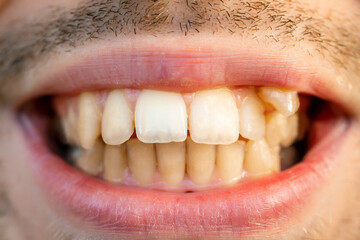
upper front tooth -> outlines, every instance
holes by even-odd
[[[191,112],[189,117],[190,133],[191,137],[194,142],[208,144],[229,144],[238,140],[239,136],[239,119],[238,112],[234,96],[230,90],[225,88],[213,90],[202,91],[196,92],[191,105]]]
[[[274,88],[268,87],[262,87],[259,91],[259,95],[262,99],[264,101],[269,103],[274,106],[273,107],[286,116],[289,116],[293,114],[298,110],[299,106],[299,100],[298,95],[296,91],[292,91]]]
[[[253,140],[259,140],[264,138],[265,132],[265,126],[264,107],[260,99],[254,94],[249,94],[243,98],[239,109],[240,131],[241,136],[248,139]]]
[[[269,146],[274,147],[279,146],[281,142],[285,139],[288,133],[287,127],[288,125],[288,118],[282,114],[276,111],[273,112],[266,115],[266,132],[265,136]]]
[[[298,130],[299,118],[298,114],[294,114],[287,119],[286,134],[284,138],[281,142],[281,145],[284,147],[288,147],[294,142],[298,135]]]
[[[129,139],[132,135],[134,130],[133,121],[133,114],[129,107],[124,95],[121,90],[113,90],[109,95],[106,101],[102,121],[102,135],[104,142],[110,145],[118,145],[123,143]]]
[[[135,115],[136,133],[139,140],[145,143],[159,143],[180,142],[185,141],[187,134],[187,117],[186,106],[181,94],[160,91],[148,90],[143,90],[138,99],[136,104]]]
[[[95,94],[89,92],[85,92],[80,95],[79,100],[79,106],[78,129],[78,133],[81,146],[85,149],[91,149],[95,143],[100,134],[100,130],[101,116],[99,107],[96,98]]]
[[[67,115],[63,118],[61,119],[63,128],[64,129],[65,139],[67,143],[71,144],[75,144],[79,145],[79,140],[77,126],[78,120],[74,109],[73,108],[69,108]]]

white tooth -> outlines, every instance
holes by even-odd
[[[275,88],[267,87],[263,87],[259,89],[259,95],[262,99],[264,101],[269,103],[273,105],[275,109],[276,109],[284,115],[289,116],[293,114],[298,110],[299,106],[299,102],[298,93],[295,91],[286,90]]]
[[[259,141],[248,141],[246,145],[244,165],[244,168],[248,173],[251,177],[257,177],[269,174],[278,171],[279,167],[279,161],[280,161],[279,157],[274,150],[270,148],[264,139]]]
[[[185,103],[180,93],[175,93],[150,90],[143,90],[137,100],[135,111],[135,121],[137,138],[144,143],[157,143],[180,142],[185,141],[187,136],[187,115]]]
[[[134,131],[133,120],[133,114],[129,107],[124,95],[121,90],[113,90],[109,95],[106,101],[102,121],[102,136],[105,143],[111,145],[119,145],[123,143],[129,139],[132,135]]]
[[[264,107],[260,99],[256,95],[250,94],[245,97],[242,100],[239,110],[240,133],[242,137],[252,140],[260,140],[264,138],[265,132],[265,126]]]
[[[288,130],[287,129],[288,122],[288,118],[282,114],[276,111],[271,113],[270,113],[265,116],[266,120],[266,132],[265,137],[270,147],[275,147],[280,145],[281,141],[282,141],[286,138]]]
[[[121,182],[125,176],[125,172],[127,168],[127,161],[125,145],[115,146],[106,145],[104,153],[104,173],[103,175],[105,180],[112,182]]]
[[[70,144],[74,144],[79,145],[78,131],[77,128],[77,117],[75,112],[73,108],[69,108],[67,115],[63,118],[61,120],[64,132],[66,142]]]
[[[91,149],[95,143],[100,134],[101,115],[97,100],[95,94],[89,92],[85,92],[80,95],[79,100],[79,106],[78,129],[78,133],[81,146],[85,149]]]
[[[210,182],[213,175],[213,171],[215,166],[216,145],[200,144],[193,142],[189,137],[186,142],[187,144],[187,172],[190,178],[195,184],[200,185],[204,185]]]
[[[203,91],[196,92],[191,105],[191,112],[189,117],[190,133],[192,140],[197,143],[212,144],[229,144],[238,140],[239,136],[239,119],[238,112],[234,96],[230,90],[226,88],[211,90]]]
[[[281,141],[281,145],[284,147],[288,147],[294,142],[298,135],[298,128],[299,118],[298,114],[295,114],[288,117],[287,121],[287,125],[285,138]]]
[[[184,177],[185,171],[185,157],[186,149],[185,142],[178,143],[172,143],[156,144],[156,151],[159,171],[164,181],[171,186],[179,186],[182,181]]]
[[[241,177],[244,157],[245,149],[245,141],[238,141],[234,143],[229,145],[217,145],[216,161],[216,165],[220,176],[222,180],[225,184],[232,184],[238,181]]]
[[[81,156],[77,161],[77,166],[85,172],[92,175],[98,175],[102,172],[103,168],[103,162],[104,144],[100,141],[96,141],[92,149],[88,150],[84,150],[82,155]]]
[[[155,153],[154,144],[147,144],[143,143],[136,139],[132,139],[128,141],[127,140],[126,144],[128,156],[128,165],[130,170],[132,174],[136,180],[140,185],[147,185],[151,184],[153,180],[156,167],[156,158]]]

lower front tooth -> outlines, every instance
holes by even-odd
[[[125,145],[115,146],[106,145],[104,153],[104,179],[111,182],[121,182],[124,177],[126,169],[127,169],[127,162]]]
[[[154,144],[147,144],[143,143],[136,139],[130,139],[126,144],[128,156],[128,165],[130,170],[132,174],[136,180],[140,185],[147,185],[151,184],[153,180],[156,167],[156,160]]]
[[[247,142],[246,147],[244,164],[244,168],[248,173],[252,177],[257,177],[269,174],[278,171],[279,165],[279,156],[277,156],[274,150],[269,147],[268,143],[264,139],[259,141],[251,141]]]
[[[216,163],[217,169],[222,180],[226,184],[232,184],[236,182],[240,179],[242,172],[243,163],[245,150],[245,141],[238,141],[234,143],[229,145],[217,145],[217,152]]]
[[[78,128],[78,133],[81,146],[85,149],[91,149],[95,143],[100,134],[100,127],[101,121],[100,110],[96,98],[95,94],[89,92],[85,92],[80,95],[79,100],[79,105]]]
[[[190,178],[195,184],[200,185],[204,185],[210,182],[213,172],[215,165],[216,149],[216,145],[200,144],[194,142],[188,137],[187,142],[187,172]]]
[[[172,143],[156,144],[156,151],[159,171],[164,181],[171,186],[178,186],[182,181],[184,177],[185,171],[185,155],[186,149],[185,142],[178,143]]]
[[[102,172],[103,166],[103,162],[104,144],[100,141],[96,141],[92,149],[88,150],[84,150],[82,155],[76,162],[77,166],[82,170],[87,173],[93,175],[98,175]]]

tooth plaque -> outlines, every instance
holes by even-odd
[[[152,90],[144,90],[139,93],[136,104],[128,99],[128,92],[118,89],[109,92],[102,111],[100,97],[96,93],[86,92],[78,97],[78,113],[72,106],[62,120],[66,142],[79,145],[83,148],[76,161],[76,167],[93,176],[101,177],[107,181],[117,184],[136,182],[137,185],[150,187],[159,185],[171,187],[169,189],[185,187],[190,182],[201,188],[210,184],[233,185],[245,177],[256,178],[280,171],[280,151],[282,147],[288,147],[298,138],[302,138],[305,130],[299,129],[299,118],[304,119],[303,112],[298,113],[299,100],[295,91],[264,87],[258,89],[258,95],[255,88],[232,90],[227,88],[199,91],[191,95],[176,93]],[[98,139],[101,133],[103,139]]]

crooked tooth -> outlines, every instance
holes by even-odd
[[[106,145],[104,152],[104,173],[103,175],[105,180],[112,182],[121,182],[125,176],[125,172],[127,168],[127,161],[125,145],[124,144],[119,146],[114,146]]]
[[[266,130],[265,137],[270,147],[274,147],[279,146],[282,141],[287,137],[288,131],[288,118],[282,114],[276,111],[266,115]]]
[[[95,94],[89,92],[85,92],[80,95],[79,100],[79,106],[78,129],[78,133],[81,146],[85,149],[91,149],[95,143],[100,134],[100,130],[101,116],[99,107],[96,98]]]
[[[230,90],[226,88],[212,90],[202,91],[195,93],[191,106],[190,115],[189,117],[190,133],[192,140],[197,143],[212,144],[229,144],[238,140],[239,136],[239,119],[238,112],[234,96]]]
[[[156,151],[159,171],[164,181],[171,186],[179,186],[182,181],[184,177],[185,171],[185,157],[186,149],[185,142],[178,143],[172,143],[156,144]]]
[[[186,106],[181,94],[168,92],[149,90],[143,90],[137,100],[135,111],[135,115],[136,133],[139,140],[146,143],[158,143],[181,142],[185,141],[187,136],[187,117]]]
[[[136,139],[131,139],[126,143],[128,158],[128,165],[130,170],[132,174],[136,180],[140,185],[148,185],[152,183],[154,175],[156,168],[156,160],[155,153],[154,144],[147,144],[140,141]]]
[[[252,140],[260,140],[264,138],[265,132],[265,126],[264,107],[260,99],[254,94],[249,94],[243,98],[239,110],[240,133],[242,137]]]
[[[212,177],[215,165],[216,149],[216,145],[200,144],[193,142],[189,137],[186,142],[187,144],[187,162],[186,166],[187,172],[190,178],[195,184],[200,185],[204,185],[210,182]]]
[[[279,157],[274,150],[270,148],[266,141],[264,139],[259,141],[248,141],[246,145],[245,157],[244,164],[244,169],[248,172],[251,177],[257,177],[269,174],[273,172],[279,171],[280,161]]]
[[[105,143],[111,145],[119,145],[123,143],[129,139],[132,135],[134,131],[133,120],[133,114],[129,107],[124,95],[124,93],[120,90],[113,90],[108,96],[105,104],[103,116],[102,121],[102,137]]]
[[[229,145],[218,145],[216,153],[216,163],[217,169],[222,180],[226,184],[232,184],[238,181],[241,177],[245,150],[245,141],[238,141],[234,143]]]
[[[259,95],[262,99],[264,101],[271,104],[276,109],[284,115],[289,116],[293,114],[298,111],[299,105],[299,100],[298,95],[296,91],[285,90],[276,88],[267,87],[263,87],[259,89]]]
[[[104,144],[100,141],[96,141],[92,149],[88,150],[84,150],[82,155],[80,157],[76,162],[77,166],[82,170],[87,173],[93,175],[98,175],[102,172],[103,168],[103,162]]]
[[[284,147],[289,147],[296,139],[298,135],[298,131],[299,127],[298,126],[299,122],[299,118],[298,114],[295,114],[288,117],[287,122],[286,133],[285,138],[281,141],[281,145]]]

